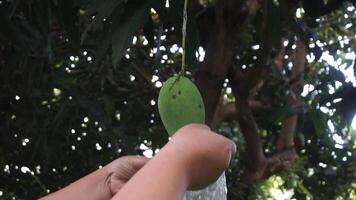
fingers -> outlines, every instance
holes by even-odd
[[[203,124],[191,123],[193,124],[189,124],[184,126],[177,131],[172,137],[173,138],[174,138],[179,134],[188,134],[186,133],[190,134],[191,132],[202,131],[211,131],[209,126],[208,126],[204,124]]]
[[[194,123],[193,124],[189,124],[184,127],[191,128],[199,128],[200,129],[211,130],[210,127],[204,124],[200,124]]]
[[[143,167],[150,159],[143,156],[127,156],[128,161],[133,168],[137,171]]]
[[[236,152],[236,145],[229,139],[220,134],[218,134],[213,131],[207,126],[203,124],[189,124],[177,131],[170,141],[166,148],[173,149],[172,152],[179,152],[182,157],[186,160],[185,164],[190,181],[189,186],[190,189],[199,189],[208,185],[215,181],[223,171],[227,169],[231,161],[232,157]]]
[[[229,166],[233,156],[235,155],[236,151],[236,147],[235,143],[230,140],[227,140],[226,148],[227,148],[228,153],[227,160],[228,158],[226,168],[228,168],[228,166]]]
[[[210,127],[204,124],[189,124],[191,125],[187,125],[186,128],[191,129],[199,129],[204,132],[209,133],[205,136],[211,136],[212,138],[212,140],[220,140],[220,147],[225,147],[222,149],[226,149],[229,155],[229,161],[230,161],[232,156],[236,153],[236,145],[233,141],[226,137],[211,130]]]
[[[220,168],[221,170],[225,170],[229,167],[231,160],[233,156],[236,152],[236,147],[235,143],[231,140],[221,135],[214,133],[215,138],[214,140],[218,143],[216,147],[217,147],[215,151],[216,156],[219,157],[220,163]]]
[[[107,167],[109,170],[109,172],[113,172],[114,173],[122,179],[124,180],[128,180],[130,178],[149,161],[149,159],[145,157],[141,156],[124,156],[117,159],[108,165]]]
[[[188,140],[196,140],[203,141],[203,140],[212,148],[216,147],[221,156],[225,157],[224,158],[228,157],[228,165],[230,161],[232,156],[236,153],[236,146],[234,142],[228,138],[211,130],[210,127],[204,124],[200,124],[192,123],[194,124],[189,124],[183,127],[178,131],[176,135],[186,135],[182,137],[190,138],[192,138]]]
[[[230,159],[236,152],[236,144],[231,140],[221,135],[217,134],[218,135],[222,137],[224,141],[224,142],[223,146],[226,147],[226,148],[228,151],[230,155]]]
[[[129,179],[146,164],[150,159],[142,156],[125,156],[120,158],[113,162],[113,164],[110,169],[110,174],[108,179],[108,183],[110,190],[113,195],[117,193]]]

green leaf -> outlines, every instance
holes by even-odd
[[[123,0],[108,0],[104,1],[97,1],[92,5],[96,8],[97,14],[92,22],[87,26],[82,35],[81,39],[81,43],[82,45],[84,41],[87,35],[87,34],[92,27],[97,28],[102,24],[103,20],[109,17],[113,14],[115,9],[122,3],[125,1]]]
[[[267,24],[264,25],[268,27],[268,37],[270,37],[271,41],[272,48],[274,48],[276,53],[278,53],[280,48],[281,38],[281,26],[282,28],[281,19],[281,14],[279,6],[277,6],[272,0],[268,1],[267,20]]]
[[[279,108],[275,109],[275,113],[271,119],[276,123],[282,121],[284,119],[293,115],[299,114],[302,110],[303,109],[302,107],[298,107],[294,108],[287,106],[286,106]]]
[[[298,189],[303,193],[310,199],[313,199],[313,197],[309,190],[306,188],[302,182],[303,181],[298,181],[298,182],[297,186],[298,184]]]
[[[118,18],[113,19],[112,43],[112,63],[115,67],[125,52],[127,48],[131,45],[133,35],[134,35],[147,19],[149,15],[150,7],[150,1],[145,1],[147,2],[140,4],[142,5],[137,5],[137,3],[133,3],[125,8],[125,12]]]
[[[327,128],[327,123],[325,117],[321,112],[322,111],[316,110],[312,110],[309,112],[312,122],[313,120],[314,128],[318,137],[323,137],[327,131],[328,127]]]
[[[105,111],[108,116],[113,116],[115,109],[115,103],[109,98],[111,97],[105,97],[104,99],[103,97],[104,109]]]
[[[334,68],[335,67],[329,67],[329,71],[330,75],[333,79],[333,80],[340,81],[338,82],[344,83],[345,81],[345,77],[344,73],[339,70]]]
[[[195,54],[198,49],[199,45],[199,41],[196,22],[192,16],[190,21],[188,21],[187,25],[186,50],[186,54],[188,67],[192,67],[197,66],[197,61],[196,54]]]
[[[315,56],[315,58],[314,62],[320,61],[319,60],[321,57],[323,53],[322,49],[320,49],[322,48],[316,45],[312,50]]]

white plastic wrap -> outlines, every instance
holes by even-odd
[[[226,200],[227,198],[227,189],[226,182],[225,173],[223,173],[216,182],[205,188],[201,190],[195,191],[187,191],[183,200]]]

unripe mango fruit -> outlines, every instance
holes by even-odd
[[[205,110],[203,101],[200,93],[198,89],[191,80],[183,76],[173,76],[166,81],[163,85],[160,91],[158,99],[158,108],[161,119],[169,135],[172,136],[177,130],[186,125],[192,123],[205,123]]]

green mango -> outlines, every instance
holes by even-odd
[[[191,80],[183,76],[173,76],[166,81],[163,85],[160,91],[158,99],[158,108],[161,119],[169,135],[172,136],[177,130],[186,125],[192,123],[205,123],[205,110],[203,100],[200,93],[198,89]]]

